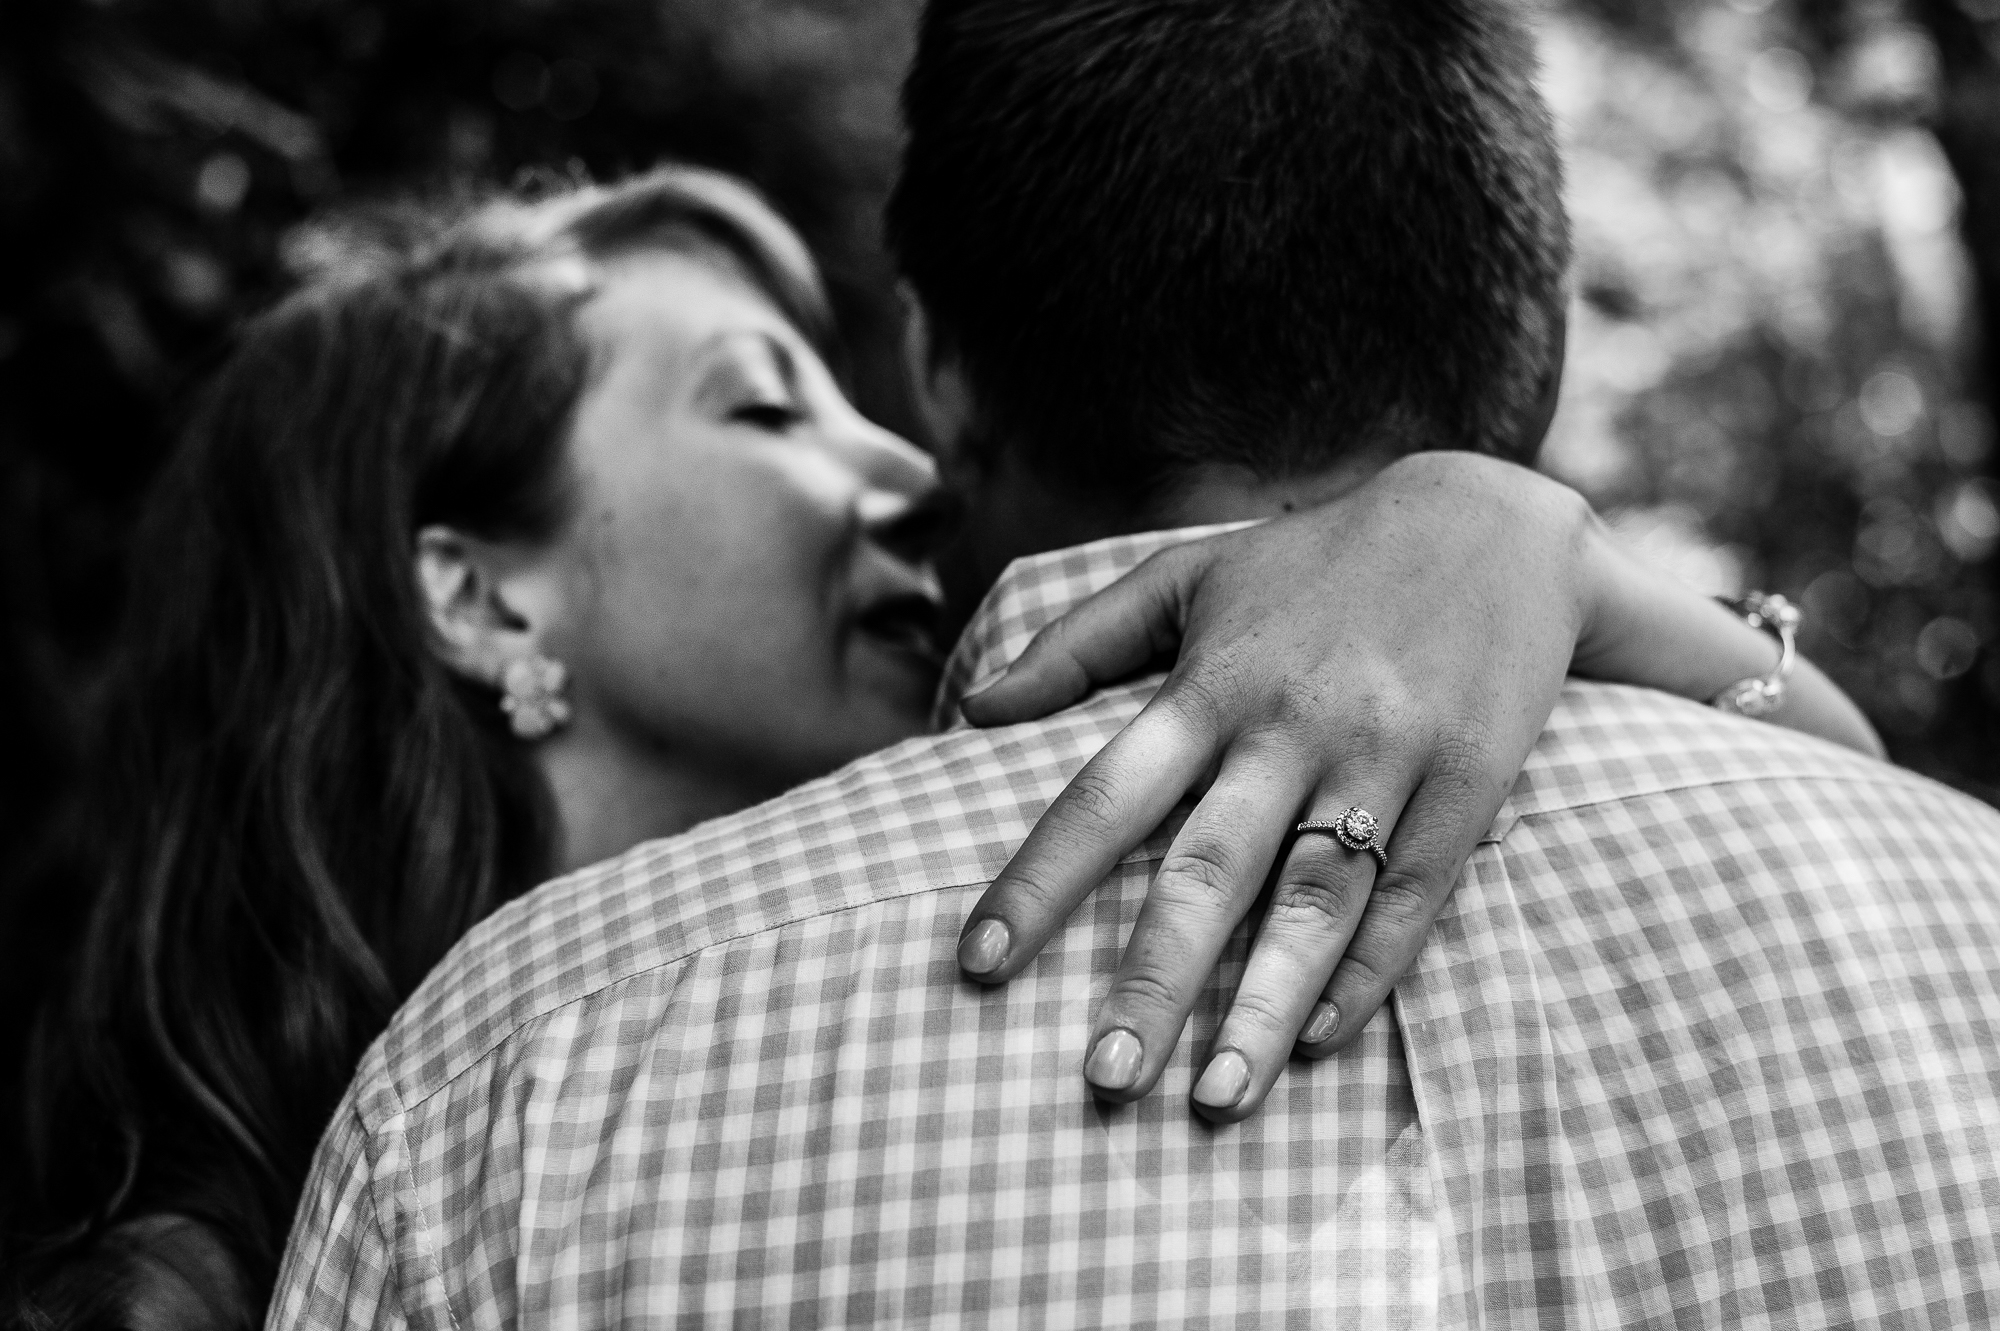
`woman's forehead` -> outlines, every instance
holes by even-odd
[[[726,257],[690,254],[666,249],[630,252],[596,262],[592,293],[578,315],[584,331],[615,360],[635,355],[660,365],[689,362],[729,333],[762,334],[788,346],[797,340],[787,320],[766,296]]]

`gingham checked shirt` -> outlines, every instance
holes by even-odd
[[[2000,1309],[2000,816],[1922,779],[1788,733],[1638,690],[1573,684],[1393,1004],[1342,1057],[1289,1069],[1260,1116],[1218,1129],[1188,1112],[1189,1074],[1242,964],[1239,937],[1156,1094],[1135,1107],[1098,1108],[1079,1079],[1086,1027],[1167,835],[1130,857],[1020,979],[990,992],[960,980],[953,949],[965,913],[1066,779],[1144,703],[1156,680],[1110,689],[1042,723],[909,741],[763,806],[546,886],[485,921],[442,963],[368,1054],[317,1155],[269,1322],[280,1328],[677,1325],[1769,1327],[1989,1325]],[[1042,624],[1183,533],[1156,533],[1054,553],[1013,567],[962,641],[949,689],[996,673]]]

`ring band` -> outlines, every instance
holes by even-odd
[[[1387,861],[1386,850],[1381,843],[1379,822],[1372,814],[1357,805],[1348,808],[1333,821],[1303,821],[1294,828],[1296,834],[1319,833],[1331,835],[1349,850],[1369,852],[1376,859],[1379,868],[1386,869]]]

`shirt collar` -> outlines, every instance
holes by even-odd
[[[962,700],[999,676],[1021,654],[1040,630],[1129,572],[1152,555],[1170,547],[1254,524],[1238,522],[1121,535],[1016,560],[1005,569],[963,632],[946,665],[932,716],[937,730],[965,726],[960,707]]]

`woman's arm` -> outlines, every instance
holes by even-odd
[[[1772,637],[1717,603],[1642,565],[1613,543],[1593,517],[1586,545],[1593,586],[1587,595],[1590,606],[1570,667],[1577,676],[1650,687],[1705,702],[1736,681],[1769,673],[1780,650]],[[1855,703],[1810,662],[1799,659],[1782,704],[1762,720],[1808,733],[1877,758],[1885,755],[1878,736]]]
[[[1619,551],[1576,493],[1526,469],[1469,454],[1431,453],[1406,458],[1328,506],[1168,551],[1045,630],[1003,678],[965,704],[975,724],[1006,724],[1044,715],[1180,646],[1176,666],[1147,708],[1076,776],[969,916],[958,955],[968,976],[994,984],[1016,975],[1119,859],[1147,837],[1188,791],[1207,786],[1166,856],[1094,1024],[1086,1075],[1097,1095],[1118,1101],[1143,1097],[1166,1065],[1189,1012],[1230,934],[1269,881],[1272,895],[1251,956],[1194,1097],[1200,1113],[1227,1122],[1253,1113],[1294,1051],[1324,1057],[1355,1038],[1418,951],[1458,872],[1500,808],[1571,670],[1705,700],[1732,682],[1771,670],[1778,646],[1725,609],[1647,572]],[[1801,665],[1778,720],[1874,754],[1880,749],[1855,707],[1817,672]],[[1323,836],[1291,836],[1300,819],[1331,820],[1355,804],[1380,820],[1386,867]]]

